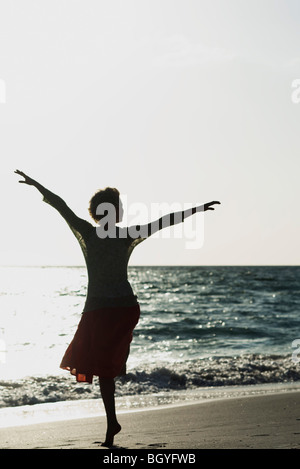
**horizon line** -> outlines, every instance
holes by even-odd
[[[134,265],[130,265],[127,267],[134,267],[132,268],[141,267],[300,267],[300,264],[138,264]],[[1,267],[10,267],[47,268],[86,268],[86,265],[71,264],[67,265],[63,264],[17,264],[4,264],[0,266]]]

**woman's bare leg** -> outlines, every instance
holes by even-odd
[[[100,389],[106,413],[107,419],[107,426],[106,441],[101,445],[106,446],[112,446],[113,444],[114,436],[122,429],[118,422],[116,417],[115,404],[115,395],[114,397],[115,389],[115,383],[113,378],[99,378]]]
[[[125,376],[127,371],[127,361],[130,351],[130,347],[128,347],[128,349],[126,359],[120,372],[118,376]]]

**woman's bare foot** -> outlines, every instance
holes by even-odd
[[[121,427],[120,424],[116,423],[114,426],[110,427],[108,427],[106,435],[106,439],[105,442],[100,446],[104,446],[109,447],[113,446],[114,436],[121,431]]]

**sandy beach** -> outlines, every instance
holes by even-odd
[[[285,449],[300,448],[300,392],[284,392],[273,394],[222,399],[154,409],[119,413],[119,420],[123,430],[115,437],[115,449],[145,449],[149,450],[186,449]],[[106,449],[101,446],[106,428],[106,418],[102,416],[81,419],[42,423],[0,429],[0,449]]]

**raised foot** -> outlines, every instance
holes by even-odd
[[[108,428],[106,435],[106,439],[104,443],[101,444],[101,446],[109,447],[113,446],[114,436],[121,431],[121,426],[118,424],[116,424],[116,425],[110,428]]]

